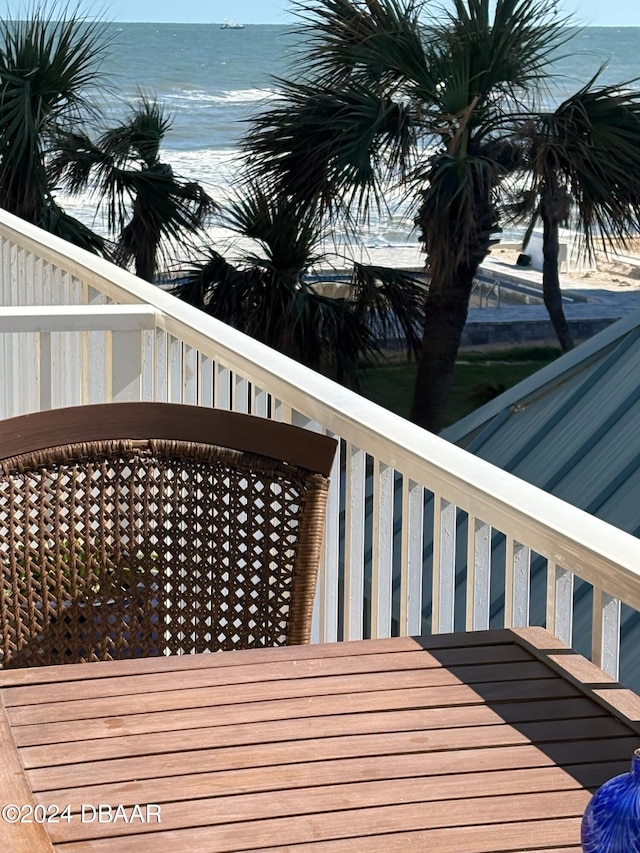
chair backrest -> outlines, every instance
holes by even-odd
[[[201,407],[159,403],[123,403],[85,406],[48,411],[0,421],[0,668],[222,650],[308,642],[325,514],[328,478],[337,442],[330,438],[262,418]]]

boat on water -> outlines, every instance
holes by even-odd
[[[227,19],[221,26],[220,28],[224,30],[237,30],[244,29],[245,24],[238,23],[231,19]]]

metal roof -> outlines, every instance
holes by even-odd
[[[635,535],[640,536],[640,312],[637,311],[490,402],[443,432],[442,436],[523,479]]]

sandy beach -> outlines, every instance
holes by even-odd
[[[560,274],[562,286],[573,287],[578,286],[584,290],[603,288],[612,291],[640,290],[640,240],[636,240],[607,254],[598,250],[595,260],[596,269],[583,272],[573,271]],[[521,271],[528,268],[518,267],[516,263],[520,250],[512,245],[501,246],[499,244],[491,252],[490,258],[513,267],[514,271]]]

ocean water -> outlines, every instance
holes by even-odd
[[[221,203],[228,197],[237,169],[238,142],[246,130],[246,119],[276,94],[273,76],[285,74],[293,48],[293,40],[286,27],[278,26],[247,26],[241,30],[221,30],[219,25],[158,24],[120,23],[106,27],[111,50],[101,69],[101,81],[107,84],[108,90],[95,99],[104,116],[104,124],[115,123],[126,113],[126,104],[134,100],[140,92],[157,97],[173,121],[165,140],[161,159],[170,163],[177,174],[199,182]],[[100,223],[95,220],[95,202],[87,195],[76,199],[63,196],[62,200],[67,211],[100,229]]]
[[[172,127],[167,135],[162,156],[179,175],[202,183],[217,201],[222,202],[230,195],[239,166],[238,144],[246,130],[248,119],[276,96],[276,77],[295,72],[296,57],[303,48],[286,26],[248,25],[243,30],[221,30],[219,25],[113,23],[108,28],[112,52],[102,68],[111,91],[99,102],[107,122],[116,121],[124,113],[123,103],[141,91],[156,96],[172,117]],[[561,51],[555,65],[556,79],[548,100],[560,99],[588,81],[604,65],[602,83],[628,82],[640,77],[640,28],[587,28],[579,32]],[[362,233],[364,246],[393,246],[415,241],[407,208],[402,206],[388,216],[374,217]],[[68,211],[101,230],[94,199],[88,195],[73,199],[62,196],[61,200]],[[222,232],[214,228],[212,235],[217,239]]]

